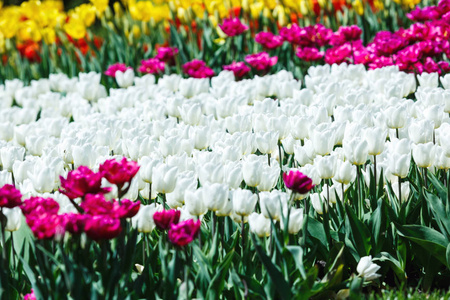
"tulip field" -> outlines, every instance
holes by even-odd
[[[0,1],[0,299],[437,299],[449,297],[450,254],[450,0],[358,0],[340,1],[186,0],[58,1]]]

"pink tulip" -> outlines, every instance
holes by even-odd
[[[132,69],[131,67],[127,67],[124,63],[115,63],[117,64],[110,65],[106,71],[103,73],[107,76],[116,78],[115,77],[115,75],[117,71],[125,72],[126,70],[131,69]]]
[[[163,73],[165,69],[165,63],[157,58],[149,58],[151,59],[143,60],[142,59],[141,64],[138,69],[139,72],[149,74],[154,74]]]
[[[295,192],[302,194],[305,194],[309,192],[314,186],[312,182],[312,179],[305,175],[299,171],[296,171],[292,170],[288,173],[283,173],[283,179],[286,186],[288,188]]]
[[[280,47],[283,43],[283,38],[280,36],[274,35],[273,33],[269,32],[259,32],[255,37],[255,41],[260,44],[264,47],[268,49],[274,49]]]
[[[139,166],[136,162],[127,160],[125,157],[120,161],[113,159],[107,160],[99,166],[99,170],[106,179],[112,184],[116,184],[120,191],[125,183],[130,183],[133,178],[139,170]]]
[[[278,60],[277,56],[272,57],[271,58],[267,52],[262,52],[254,54],[248,55],[245,57],[245,61],[251,66],[257,70],[261,71],[263,70],[267,70],[269,69],[276,64]]]
[[[155,224],[159,229],[164,230],[170,229],[170,228],[172,224],[177,224],[179,221],[181,213],[179,210],[175,210],[174,209],[170,210],[166,210],[158,211],[153,214],[153,219]]]
[[[120,219],[109,217],[111,216],[93,216],[88,218],[85,225],[85,231],[88,237],[95,241],[105,240],[112,239],[116,237],[121,233],[122,229]]]
[[[183,71],[188,75],[191,77],[196,78],[208,78],[214,76],[214,72],[211,68],[207,67],[205,62],[201,60],[195,59],[189,62],[188,62],[183,65]]]
[[[19,190],[16,189],[13,185],[7,184],[0,188],[0,207],[12,208],[18,206],[22,205],[22,195]]]
[[[78,169],[69,172],[66,179],[60,176],[61,187],[60,192],[64,194],[71,199],[74,199],[79,197],[83,197],[87,194],[95,194],[99,193],[104,194],[110,192],[112,188],[102,188],[101,183],[103,176],[101,173],[95,173],[87,167],[81,165]]]
[[[195,221],[192,219],[187,220],[176,224],[172,224],[169,230],[168,235],[170,242],[177,246],[182,247],[192,242],[196,238],[200,231],[201,224],[200,220]]]
[[[233,72],[235,77],[237,78],[241,78],[243,77],[250,72],[251,69],[243,62],[233,62],[232,64],[228,65],[224,65],[223,68],[225,70],[231,71]]]
[[[223,32],[227,35],[231,37],[239,35],[248,30],[249,27],[242,23],[239,18],[235,17],[233,18],[226,18],[224,19],[222,24],[219,24],[219,26]]]

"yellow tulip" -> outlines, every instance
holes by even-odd
[[[364,14],[364,8],[362,2],[359,0],[355,0],[352,4],[353,9],[354,9],[357,14],[362,15]]]
[[[5,39],[4,35],[0,32],[0,53],[4,53],[5,51]]]
[[[37,25],[35,21],[31,20],[27,20],[25,21],[20,23],[19,26],[17,34],[18,39],[22,41],[26,41],[31,40],[35,42],[41,41],[42,37],[42,36]]]
[[[250,10],[252,18],[257,19],[263,10],[264,8],[263,4],[259,2],[260,3],[254,3],[250,5]]]
[[[42,30],[42,34],[44,42],[47,44],[51,44],[55,43],[56,39],[56,34],[54,29],[52,28],[47,27]]]
[[[86,4],[82,4],[74,9],[74,10],[70,16],[73,17],[77,18],[83,21],[84,25],[87,27],[91,26],[94,22],[96,17],[96,10],[94,6],[92,5]]]
[[[124,13],[122,7],[119,2],[116,2],[113,4],[114,12],[115,17],[119,18],[123,16]]]
[[[109,0],[90,0],[90,1],[93,5],[95,9],[99,15],[102,15],[108,6],[109,2]]]
[[[64,25],[64,29],[66,33],[70,36],[75,39],[80,39],[85,37],[86,33],[86,28],[83,21],[79,19],[73,17],[69,19],[69,22]]]

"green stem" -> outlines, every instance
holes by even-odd
[[[190,299],[189,298],[189,262],[187,249],[185,246],[185,257],[186,261],[185,268],[185,273],[184,271],[185,279],[184,277],[185,284],[186,300]]]

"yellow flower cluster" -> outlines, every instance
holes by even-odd
[[[37,42],[44,41],[50,44],[56,42],[56,30],[62,29],[71,36],[76,39],[83,38],[86,33],[86,28],[92,25],[96,17],[102,15],[108,5],[109,0],[93,0],[88,4],[83,4],[65,14],[62,0],[31,0],[22,3],[20,6],[11,6],[3,7],[3,3],[0,1],[0,52],[5,39],[16,38],[18,42],[32,41]]]
[[[413,8],[421,2],[421,0],[392,0],[395,2],[404,6],[412,9]]]
[[[63,23],[66,15],[63,12],[63,5],[62,1],[28,1],[23,3],[19,6],[11,6],[0,8],[0,40],[2,38],[9,39],[15,37],[20,41],[30,41],[38,42],[43,39],[47,42],[52,43],[55,39],[55,28]]]

